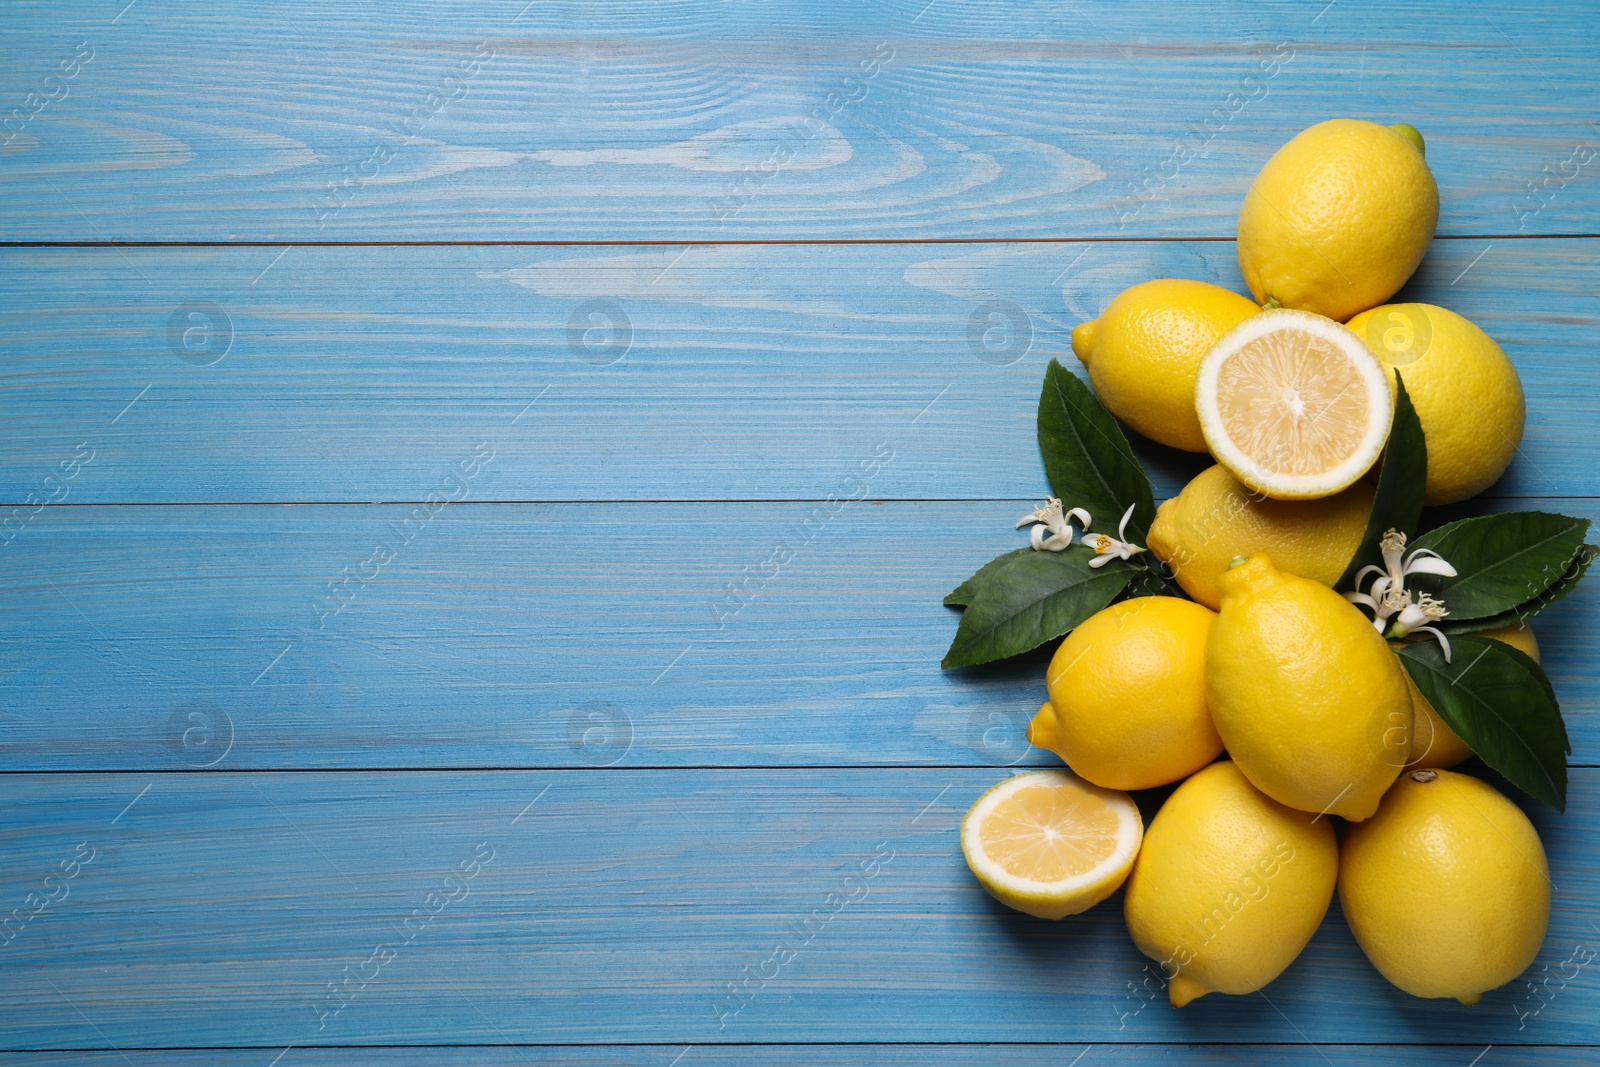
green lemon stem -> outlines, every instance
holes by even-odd
[[[1262,310],[1267,311],[1274,310],[1282,307],[1281,302],[1275,297],[1269,296],[1267,300],[1262,304]]]
[[[1414,126],[1404,123],[1391,125],[1389,128],[1398,134],[1414,147],[1425,159],[1425,145],[1423,137]]]

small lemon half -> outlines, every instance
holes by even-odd
[[[1112,894],[1126,879],[1140,848],[1144,828],[1137,808],[1125,793],[1099,788],[1066,771],[1042,771],[1017,775],[989,789],[973,804],[961,826],[961,843],[970,869],[989,893],[1007,906],[1037,917],[1055,919],[1082,912]]]

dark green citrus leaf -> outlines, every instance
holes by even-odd
[[[1342,592],[1352,589],[1356,573],[1365,565],[1382,565],[1380,542],[1388,529],[1395,529],[1410,537],[1415,534],[1420,518],[1426,479],[1427,449],[1420,423],[1403,383],[1399,382],[1391,430],[1386,444],[1372,511],[1361,543],[1335,587]]]
[[[1066,508],[1081,507],[1092,515],[1094,531],[1116,535],[1122,516],[1130,506],[1134,507],[1124,538],[1142,546],[1155,509],[1151,485],[1119,425],[1086,384],[1052,358],[1047,370],[1038,410],[1037,433],[1046,474],[1053,491]]]
[[[991,575],[1003,565],[1022,554],[1036,551],[1030,547],[1026,546],[999,556],[985,564],[968,579],[947,595],[943,601],[943,605],[951,607],[965,607],[970,605],[978,590],[987,579]]]
[[[1499,513],[1460,520],[1427,532],[1414,540],[1407,550],[1429,549],[1437,553],[1457,571],[1456,577],[1420,574],[1407,577],[1407,587],[1434,595],[1444,602],[1450,620],[1463,621],[1497,616],[1534,600],[1567,575],[1584,542],[1590,523],[1587,519],[1535,511]]]
[[[1451,639],[1452,659],[1448,664],[1438,641],[1429,640],[1402,646],[1398,653],[1411,678],[1441,718],[1485,763],[1530,795],[1564,811],[1567,780],[1566,757],[1571,748],[1553,690],[1539,665],[1524,653],[1501,641],[1463,634]]]
[[[1077,543],[1061,553],[1029,550],[1014,555],[987,575],[962,616],[954,640],[941,665],[945,668],[986,663],[1024,653],[1064,634],[1112,602],[1141,566],[1115,559],[1097,569],[1089,566],[1096,554]]]

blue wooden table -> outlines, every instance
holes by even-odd
[[[1456,308],[1499,340],[1521,369],[1530,409],[1521,455],[1476,510],[1546,507],[1600,519],[1600,233],[1600,4],[1307,0],[1196,5],[979,0],[587,2],[504,0],[451,10],[413,0],[213,3],[196,0],[12,0],[0,14],[0,504],[0,914],[0,1065],[996,1064],[1584,1064],[1600,1054],[1600,789],[1596,593],[1583,589],[1537,621],[1574,743],[1568,812],[1529,807],[1551,856],[1556,914],[1534,969],[1473,1007],[1408,998],[1371,970],[1335,908],[1300,960],[1261,994],[1170,1009],[1112,902],[1055,924],[994,905],[964,869],[954,827],[976,795],[1015,767],[1052,765],[1021,734],[1042,693],[1042,658],[969,673],[937,670],[956,623],[941,594],[1017,538],[1011,523],[1046,491],[1032,429],[1044,363],[1069,354],[1068,331],[1129,284],[1163,274],[1240,287],[1231,236],[1245,184],[1276,147],[1309,123],[1341,115],[1417,125],[1443,193],[1438,239],[1405,296]],[[1163,496],[1200,468],[1195,458],[1141,445]]]

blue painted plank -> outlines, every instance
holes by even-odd
[[[247,3],[220,8],[197,0],[66,6],[39,1],[10,4],[0,58],[0,100],[16,134],[0,156],[0,235],[27,240],[398,240],[1230,236],[1244,187],[1273,149],[1310,123],[1343,115],[1412,122],[1424,131],[1444,195],[1442,233],[1592,233],[1600,136],[1591,105],[1600,89],[1600,32],[1587,4],[1498,3],[1462,10],[1413,0],[1374,7],[1237,0],[1203,7],[1096,2],[1064,6],[944,0],[654,4],[502,1],[465,10],[412,2]]]
[[[0,899],[18,905],[76,850],[92,858],[66,883],[67,895],[17,930],[3,952],[7,1009],[0,1017],[0,1045],[10,1048],[260,1046],[263,1064],[286,1045],[654,1043],[664,1064],[685,1045],[755,1042],[1445,1042],[1463,1045],[1462,1065],[1486,1045],[1593,1044],[1600,1036],[1600,995],[1592,967],[1560,967],[1576,950],[1594,952],[1600,870],[1592,844],[1600,823],[1600,770],[1578,771],[1568,812],[1532,811],[1550,855],[1556,914],[1532,977],[1556,976],[1538,999],[1523,980],[1488,994],[1477,1007],[1412,998],[1387,985],[1363,958],[1336,909],[1297,962],[1258,997],[1206,997],[1179,1012],[1136,992],[1149,972],[1124,931],[1118,899],[1059,924],[1030,919],[993,903],[965,870],[955,835],[960,814],[1003,770],[924,769],[9,776],[1,822]],[[769,964],[781,944],[794,958]]]
[[[0,501],[118,502],[423,500],[482,441],[496,456],[469,485],[471,500],[822,498],[857,489],[846,479],[879,450],[894,452],[866,488],[873,498],[1030,498],[1045,491],[1032,422],[1045,361],[1071,357],[1070,327],[1099,313],[1121,289],[1154,276],[1194,277],[1241,289],[1231,243],[1138,242],[1077,245],[580,248],[13,249],[0,251],[0,348],[6,441],[0,453]],[[1592,356],[1600,337],[1592,296],[1600,284],[1600,240],[1437,241],[1407,297],[1448,305],[1482,324],[1518,362],[1529,398],[1529,423],[1521,454],[1491,496],[1600,495],[1600,365]],[[1200,465],[1191,455],[1146,447],[1160,494],[1174,493]],[[77,454],[92,459],[68,482],[46,481]]]
[[[430,519],[405,506],[61,507],[35,521],[0,557],[0,769],[346,768],[884,764],[1053,765],[1055,757],[1027,750],[1022,729],[1041,701],[1048,650],[1007,665],[946,673],[937,666],[958,622],[941,597],[991,557],[1026,541],[1012,526],[1030,502],[845,503],[833,515],[813,504],[448,504]],[[1594,652],[1600,600],[1590,582],[1536,621],[1547,665],[1567,715],[1578,763],[1600,763],[1600,677]],[[1536,499],[1529,505],[1600,518],[1593,500]]]
[[[1219,1067],[1275,1067],[1282,1064],[1308,1064],[1323,1067],[1463,1067],[1480,1048],[1463,1045],[1296,1045],[988,1044],[960,1045],[694,1045],[570,1046],[291,1049],[276,1067],[531,1067],[673,1067],[672,1056],[682,1053],[676,1067],[759,1064],[781,1067],[1034,1067],[1044,1062],[1070,1067],[1078,1055],[1084,1067],[1215,1064]],[[261,1067],[274,1049],[168,1050],[158,1051],[0,1053],[0,1067]],[[1590,1046],[1498,1047],[1484,1067],[1591,1067],[1596,1053]]]

